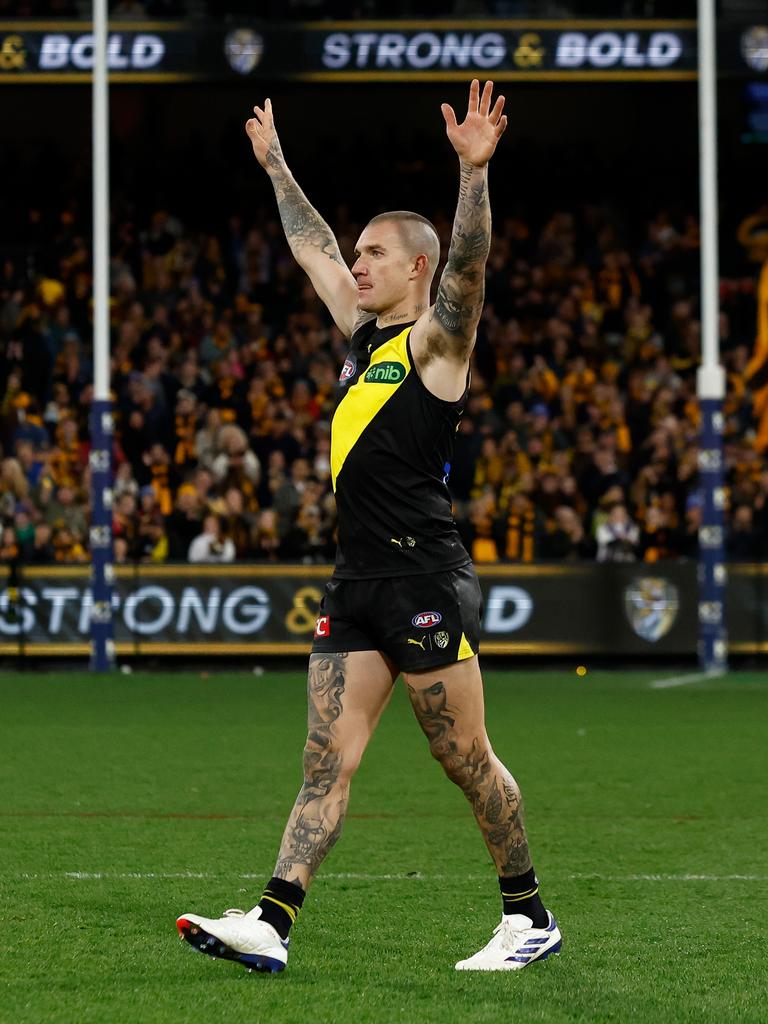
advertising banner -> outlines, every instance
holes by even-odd
[[[479,568],[484,604],[480,653],[488,655],[694,656],[697,649],[697,604],[696,567],[694,563],[601,565],[587,562],[581,565],[522,565]],[[118,655],[307,654],[330,567],[318,566],[141,566],[116,570],[115,633]],[[80,655],[88,653],[91,605],[88,568],[55,566],[30,569],[11,578],[0,575],[0,655]],[[735,653],[768,653],[768,567],[742,565],[732,567],[729,575],[728,614],[731,650]],[[425,609],[413,608],[413,618]]]
[[[473,75],[492,77],[497,81],[690,80],[696,77],[697,43],[695,21],[552,21],[467,20],[399,21],[313,22],[289,25],[249,21],[222,23],[113,22],[108,41],[108,62],[111,82],[169,82],[211,80],[389,81],[464,80]],[[0,21],[0,82],[88,82],[93,64],[93,38],[88,22],[68,21],[46,23],[39,21]],[[723,30],[719,65],[722,73],[768,76],[768,27],[757,24]]]

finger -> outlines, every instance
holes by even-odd
[[[508,121],[507,116],[503,115],[495,127],[497,138],[500,138],[506,129]]]
[[[501,94],[497,99],[489,115],[489,118],[493,125],[497,125],[502,113],[505,103],[505,97]]]
[[[249,119],[245,124],[245,130],[249,135],[253,135],[258,134],[258,124],[256,119]]]
[[[258,106],[254,106],[253,110],[256,115],[259,122],[261,124],[265,121],[266,117],[266,113],[262,108]]]
[[[265,111],[269,118],[271,124],[274,124],[274,120],[271,99],[267,98],[265,101]]]
[[[446,103],[441,104],[441,111],[444,117],[446,124],[446,128],[451,129],[457,127],[457,121],[455,113],[452,107]]]
[[[468,113],[472,113],[477,112],[479,104],[479,97],[480,91],[479,82],[477,79],[473,79],[470,86],[470,90],[468,106]]]
[[[484,86],[479,106],[479,113],[484,116],[488,115],[490,108],[493,89],[493,81],[487,81]]]

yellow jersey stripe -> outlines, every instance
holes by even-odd
[[[412,368],[407,353],[407,339],[410,327],[379,347],[373,355],[369,367],[343,397],[336,410],[332,421],[331,454],[332,483],[335,492],[338,476],[348,455],[370,423],[400,387]]]

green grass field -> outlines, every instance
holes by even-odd
[[[765,890],[768,868],[765,798],[768,678],[757,672],[667,689],[649,689],[650,673],[495,672],[487,672],[488,719],[495,746],[524,787],[533,854],[545,900],[557,914],[564,936],[563,955],[517,974],[457,974],[452,964],[485,944],[500,912],[497,883],[468,807],[431,759],[399,685],[355,782],[345,834],[326,862],[295,928],[289,969],[280,976],[249,975],[236,964],[208,960],[177,940],[173,919],[184,910],[217,915],[230,906],[253,906],[271,870],[282,827],[300,781],[300,754],[304,733],[304,683],[299,674],[137,674],[101,680],[75,675],[0,674],[0,803],[2,907],[0,1018],[3,1022],[231,1022],[367,1024],[481,1022],[766,1022]]]

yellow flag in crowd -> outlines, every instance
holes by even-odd
[[[757,291],[757,332],[754,352],[745,372],[746,380],[752,392],[753,402],[753,410],[757,423],[756,449],[761,452],[768,450],[768,260],[765,261],[760,274]]]

